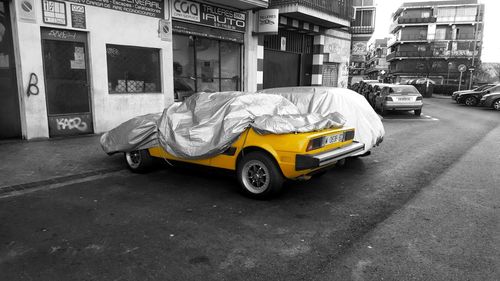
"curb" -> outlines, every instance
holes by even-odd
[[[0,186],[0,195],[13,192],[19,191],[23,191],[36,188],[42,186],[63,183],[92,176],[104,175],[107,174],[124,170],[127,168],[121,167],[118,168],[111,168],[88,172],[77,174],[65,176],[57,177],[45,180],[38,181],[26,183],[7,186]]]

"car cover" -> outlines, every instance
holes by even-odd
[[[346,120],[345,126],[356,128],[354,140],[359,142],[365,144],[365,149],[356,155],[364,154],[382,141],[385,134],[385,130],[380,117],[373,109],[363,96],[351,90],[343,88],[327,87],[295,87],[273,88],[260,91],[261,93],[281,95],[296,105],[301,114],[305,114],[314,112],[323,115],[332,112],[337,112],[343,115]]]
[[[169,153],[177,157],[187,159],[195,159],[211,157],[220,154],[230,147],[247,128],[251,127],[259,134],[282,134],[307,132],[331,128],[342,128],[347,120],[339,113],[332,111],[320,113],[316,112],[301,113],[298,107],[289,100],[279,95],[270,94],[239,92],[225,92],[207,93],[203,92],[192,95],[183,102],[177,102],[166,108],[161,116],[152,114],[137,117],[125,122],[101,136],[101,144],[105,152],[109,154],[147,148],[159,145]]]

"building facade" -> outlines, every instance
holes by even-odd
[[[61,0],[0,0],[0,139],[15,138],[33,139],[104,132],[132,117],[143,114],[161,111],[176,99],[182,99],[189,91],[256,90],[257,40],[253,34],[253,10],[267,8],[268,0],[226,0],[207,2],[180,0],[151,0],[147,1],[109,0]]]
[[[389,69],[389,65],[386,60],[387,50],[387,44],[388,38],[378,39],[373,38],[368,41],[368,46],[366,58],[366,62],[365,75],[371,80],[387,81]]]
[[[452,1],[405,2],[393,15],[393,22],[390,28],[392,37],[388,44],[390,51],[387,60],[390,64],[390,72],[396,82],[403,82],[409,79],[421,77],[428,77],[440,84],[456,84],[469,85],[471,76],[480,62],[482,38],[483,34],[483,24],[484,4],[478,4],[476,0],[456,0]]]
[[[176,101],[180,101],[195,92],[226,91],[256,91],[265,87],[311,85],[347,86],[347,72],[350,37],[348,30],[352,13],[351,0],[330,1],[276,0],[271,3],[267,0],[219,0],[215,1],[165,0],[132,1],[127,0],[0,0],[0,139],[35,139],[87,134],[102,133],[135,116],[160,111]],[[274,26],[270,32],[266,26]]]
[[[262,69],[262,84],[257,87],[264,88],[287,86],[301,86],[318,85],[346,87],[348,76],[347,72],[350,41],[351,37],[348,30],[352,16],[352,0],[327,1],[305,0],[271,0],[269,7],[279,9],[279,30],[277,34],[265,35],[262,39],[263,54]]]
[[[349,72],[349,81],[351,85],[365,78],[367,78],[365,74],[366,64],[366,59],[368,48],[368,42],[372,36],[375,29],[375,24],[376,8],[373,0],[353,0],[354,14],[354,18],[351,24],[350,30],[352,35],[352,37]]]

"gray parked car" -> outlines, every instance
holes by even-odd
[[[480,106],[490,107],[496,110],[500,111],[500,84],[486,90],[479,103]]]
[[[385,115],[389,111],[409,111],[413,110],[416,116],[420,116],[422,110],[423,104],[422,96],[414,86],[410,85],[390,85],[383,88],[380,93],[376,95],[374,105],[375,110],[380,110],[381,115]]]

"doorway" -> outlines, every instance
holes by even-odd
[[[9,1],[0,1],[0,139],[21,138],[22,133],[21,128],[20,112],[15,63],[14,59],[13,42],[9,6]]]
[[[42,28],[42,44],[44,71],[46,90],[46,100],[48,115],[50,137],[76,135],[93,133],[93,127],[88,77],[88,65],[87,38],[86,33],[67,30],[51,29]]]
[[[264,89],[277,87],[296,86],[300,86],[300,54],[266,49],[264,52],[264,59],[265,57],[263,72],[264,70],[263,85]]]

